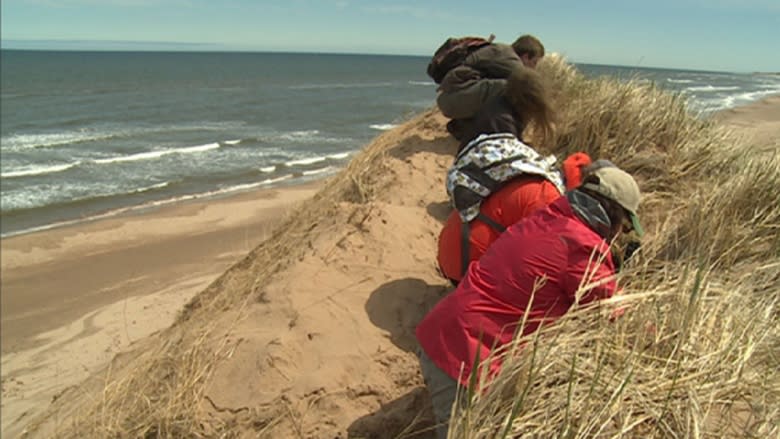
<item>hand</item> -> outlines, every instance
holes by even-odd
[[[624,251],[623,258],[623,263],[627,262],[640,247],[641,246],[641,242],[637,241],[630,241],[626,246]]]

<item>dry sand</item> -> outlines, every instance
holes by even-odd
[[[382,135],[375,141],[386,145],[388,173],[394,188],[366,206],[344,206],[344,212],[312,224],[313,237],[302,243],[300,256],[262,288],[262,300],[216,318],[230,327],[231,359],[220,363],[207,384],[206,396],[214,413],[252,409],[257,419],[277,422],[266,431],[271,437],[394,437],[414,414],[423,413],[413,429],[424,428],[431,421],[415,355],[414,327],[428,309],[448,290],[435,268],[436,237],[448,210],[443,178],[457,144],[444,134],[444,118],[434,112]],[[73,386],[134,341],[169,324],[185,302],[265,237],[264,218],[278,215],[278,203],[306,199],[313,188],[283,190],[273,198],[255,194],[172,209],[3,240],[3,437],[10,437],[68,386]],[[757,147],[778,148],[780,97],[773,97],[750,106],[724,112],[716,117],[753,138]]]
[[[772,149],[777,150],[780,146],[780,95],[775,95],[750,105],[727,110],[718,113],[715,118],[733,127],[746,136],[755,147],[763,149]]]
[[[2,437],[12,437],[22,424],[45,407],[62,390],[79,382],[103,366],[116,354],[127,349],[133,342],[170,325],[183,305],[268,236],[269,231],[291,206],[310,197],[319,185],[311,185],[243,194],[229,198],[189,203],[136,214],[3,239],[1,245],[2,344]]]

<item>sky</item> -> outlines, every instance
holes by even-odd
[[[430,56],[447,37],[472,35],[481,36],[495,35],[497,41],[510,43],[521,34],[535,34],[549,51],[560,53],[572,62],[581,63],[739,72],[780,72],[780,0],[550,0],[450,1],[305,0],[1,0],[0,42],[3,48],[74,50],[176,50],[320,52],[419,55]]]

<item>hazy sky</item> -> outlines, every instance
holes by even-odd
[[[748,72],[780,70],[780,0],[617,0],[477,1],[277,0],[2,0],[1,31],[3,48],[290,51],[430,55],[447,36],[495,34],[498,41],[511,42],[520,34],[531,33],[540,38],[549,51],[561,53],[574,62]]]

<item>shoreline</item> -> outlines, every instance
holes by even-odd
[[[0,233],[0,240],[20,236],[74,226],[81,224],[133,215],[140,215],[160,209],[196,202],[204,203],[237,196],[242,194],[262,191],[279,190],[309,185],[328,178],[342,169],[337,167],[335,172],[323,173],[321,177],[307,177],[303,175],[296,176],[292,174],[280,178],[270,183],[266,181],[240,185],[228,190],[215,190],[191,194],[186,194],[158,200],[150,200],[135,204],[121,205],[85,216],[75,218],[56,220],[26,228],[21,228],[8,232]]]
[[[2,283],[2,354],[17,351],[22,340],[77,318],[79,314],[107,305],[123,298],[147,294],[136,287],[142,287],[143,279],[152,276],[174,278],[164,273],[179,264],[198,265],[215,256],[220,261],[243,256],[265,239],[273,227],[292,205],[311,196],[322,183],[317,181],[299,185],[270,189],[266,188],[222,197],[201,199],[121,213],[110,217],[83,221],[41,231],[0,238]],[[33,327],[18,328],[41,318],[52,305],[36,311],[33,304],[58,291],[71,291],[75,296],[86,290],[92,291],[90,299],[74,305],[73,297],[64,301],[68,309],[60,309]],[[171,251],[171,245],[191,248],[193,252]],[[90,266],[88,276],[79,276],[79,266]],[[206,271],[222,274],[225,268],[211,268]],[[124,285],[112,288],[119,275]],[[200,257],[192,254],[205,248],[209,250]]]
[[[747,138],[749,142],[759,149],[769,151],[773,149],[780,149],[780,112],[780,94],[776,94],[747,105],[736,107],[721,111],[714,115],[713,119],[730,127]]]

